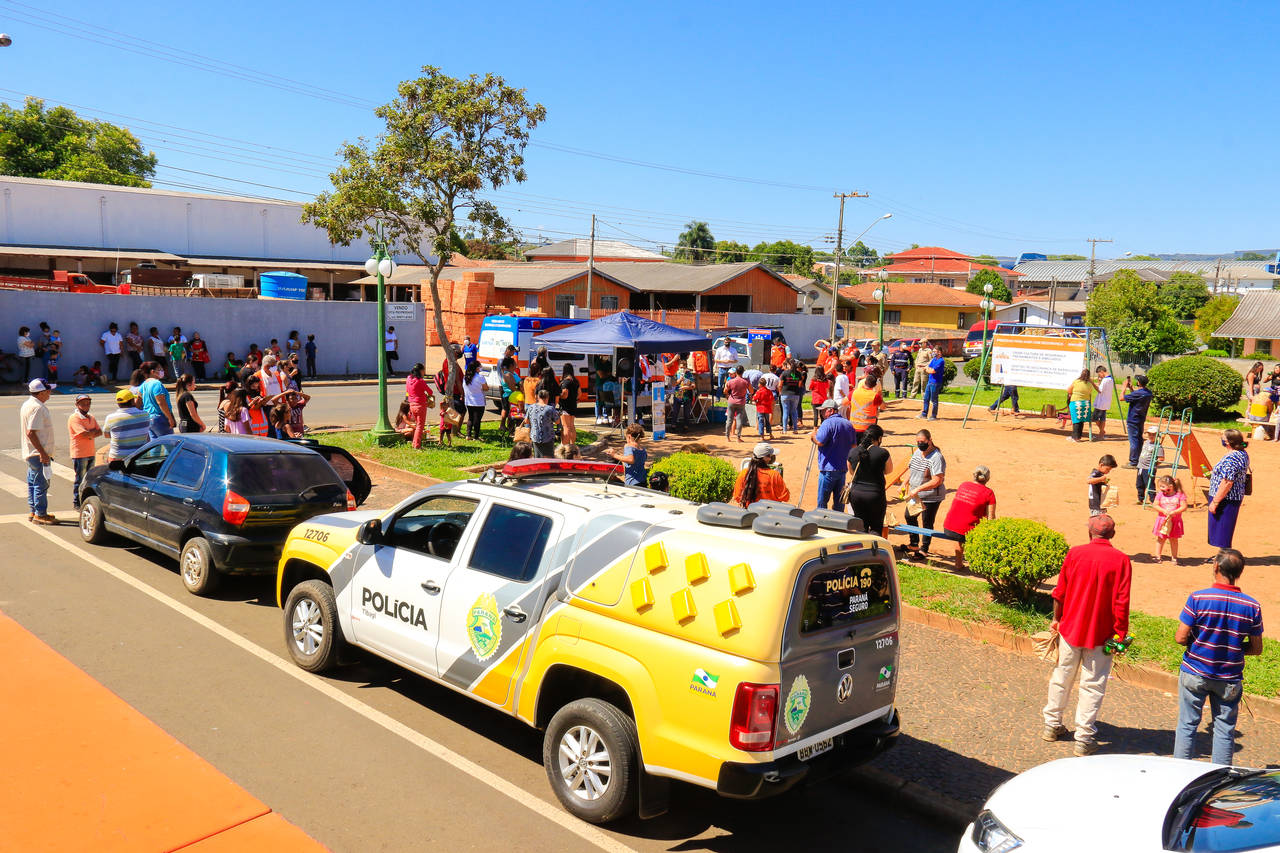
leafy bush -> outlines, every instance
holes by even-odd
[[[1206,349],[1199,354],[1202,356],[1216,358],[1226,358],[1231,356],[1226,350]]]
[[[1258,351],[1257,351],[1241,356],[1242,359],[1267,362],[1276,357],[1271,353],[1265,353]]]
[[[676,497],[700,503],[706,503],[729,500],[732,494],[737,472],[731,464],[715,457],[693,453],[675,453],[652,466],[650,473],[665,473],[669,479],[669,493]]]
[[[993,598],[1000,602],[1031,601],[1038,584],[1059,572],[1068,548],[1065,538],[1059,533],[1036,521],[1013,518],[983,520],[968,536],[965,545],[965,556],[973,573],[987,580],[991,588]]]
[[[979,356],[964,363],[964,373],[972,380],[977,382],[979,369],[983,366],[983,359]],[[984,386],[990,384],[990,376],[992,361],[991,357],[988,355],[985,366],[985,370],[982,377]]]
[[[1176,358],[1157,364],[1148,371],[1149,389],[1153,392],[1156,406],[1170,406],[1177,412],[1189,407],[1196,418],[1212,417],[1230,409],[1239,401],[1242,387],[1242,376],[1227,364],[1201,355]]]

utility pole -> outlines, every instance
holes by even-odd
[[[588,319],[591,319],[593,272],[594,262],[594,249],[596,225],[596,217],[593,213],[591,226],[589,254],[587,277],[586,299],[588,314]]]
[[[838,292],[840,284],[840,271],[842,251],[843,223],[843,216],[846,198],[867,198],[867,193],[849,192],[851,193],[834,193],[832,197],[840,199],[835,258],[835,276],[832,291],[832,301],[830,331],[830,342],[834,344],[836,337],[838,306]]]
[[[1087,241],[1091,243],[1091,249],[1089,273],[1089,290],[1091,293],[1095,283],[1095,268],[1096,246],[1099,243],[1111,243],[1115,241],[1110,238],[1088,238]]]

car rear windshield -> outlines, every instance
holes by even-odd
[[[259,454],[237,454],[229,458],[229,487],[246,498],[288,495],[301,495],[309,491],[313,494],[345,488],[327,462],[317,453],[263,453]]]
[[[828,628],[857,622],[890,614],[894,608],[888,570],[885,564],[878,562],[854,563],[836,568],[821,570],[812,575],[807,585],[800,627],[801,634],[808,634]]]

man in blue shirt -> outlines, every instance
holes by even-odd
[[[473,343],[468,334],[464,338],[464,344],[462,348],[462,353],[464,360],[464,371],[469,368],[471,364],[475,363],[478,359],[478,346]]]
[[[164,369],[161,364],[153,361],[144,363],[143,369],[147,371],[149,377],[142,384],[139,391],[143,410],[151,419],[150,435],[152,439],[171,434],[176,423],[170,403],[169,394],[162,381]]]
[[[920,417],[936,421],[938,413],[940,389],[945,369],[945,358],[935,350],[934,356],[929,362],[925,369],[928,379],[924,389],[923,406]],[[932,412],[930,415],[930,405],[932,401]]]
[[[1153,399],[1153,393],[1147,389],[1148,380],[1145,375],[1139,374],[1132,378],[1126,378],[1123,387],[1123,401],[1130,405],[1126,418],[1126,426],[1129,442],[1129,458],[1127,468],[1137,468],[1142,445],[1145,420]],[[1133,388],[1133,382],[1137,383],[1137,388]]]
[[[1236,584],[1244,568],[1244,558],[1237,549],[1223,548],[1215,558],[1213,586],[1190,594],[1180,616],[1180,622],[1175,635],[1176,642],[1187,647],[1179,673],[1179,716],[1175,733],[1174,758],[1193,758],[1195,733],[1200,721],[1205,700],[1209,700],[1213,722],[1212,759],[1213,764],[1231,765],[1238,706],[1241,699],[1244,655],[1261,655],[1263,627],[1261,608],[1256,600],[1242,592]]]
[[[826,508],[829,503],[831,509],[839,511],[844,509],[839,502],[845,483],[849,453],[856,441],[856,433],[850,421],[840,414],[835,400],[829,398],[820,407],[818,417],[822,419],[811,435],[811,442],[816,445],[820,462],[819,469],[817,508]]]

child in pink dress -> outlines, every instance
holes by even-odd
[[[1169,543],[1172,560],[1175,566],[1178,562],[1178,542],[1184,532],[1184,524],[1182,516],[1187,506],[1187,498],[1180,483],[1173,476],[1165,475],[1159,478],[1157,491],[1152,504],[1158,515],[1153,529],[1157,542],[1157,562],[1162,562],[1165,543]]]

